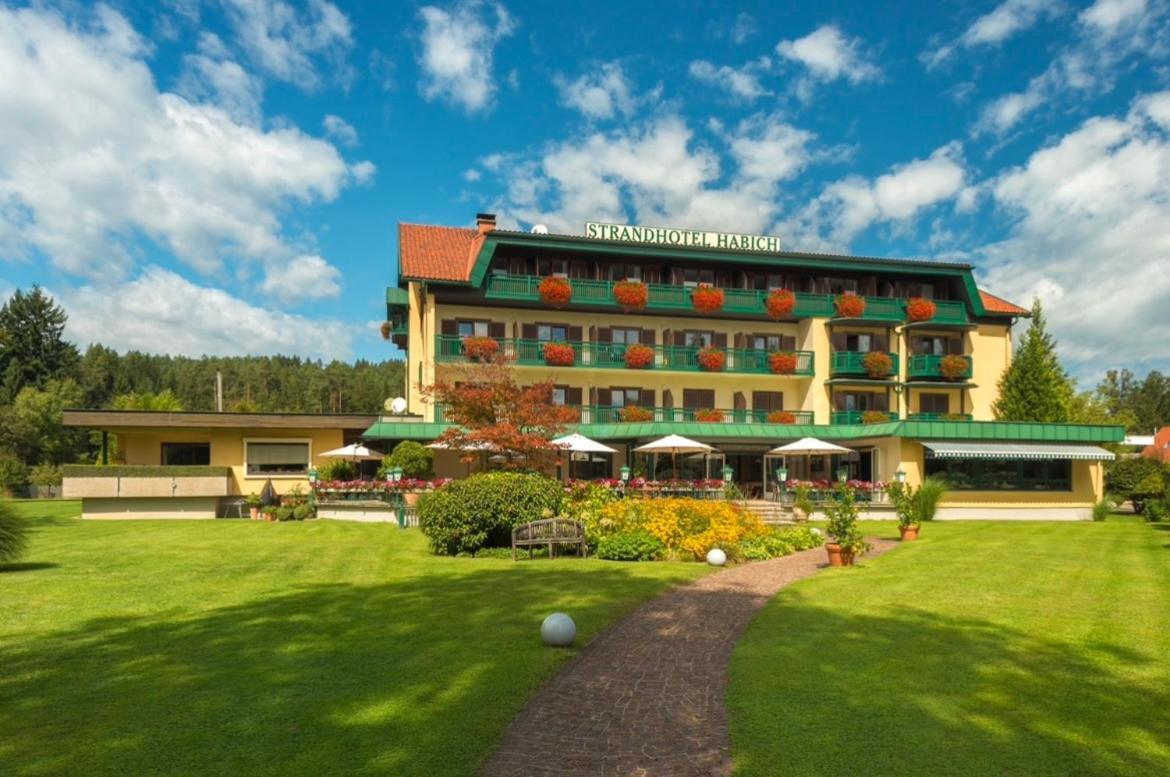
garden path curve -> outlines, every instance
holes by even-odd
[[[598,777],[693,777],[731,774],[732,768],[724,700],[730,654],[744,629],[757,612],[779,589],[814,574],[827,563],[824,549],[819,548],[772,560],[741,565],[715,573],[673,590],[645,604],[598,637],[536,694],[510,725],[502,744],[481,772],[482,777],[546,777],[568,775]],[[874,556],[896,545],[893,541],[872,539]]]

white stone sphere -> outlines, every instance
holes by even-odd
[[[706,559],[708,564],[714,566],[722,566],[726,563],[727,557],[725,552],[718,548],[713,548],[707,554]]]
[[[813,527],[811,528],[810,529],[810,533],[814,536],[821,536],[822,534],[821,530],[819,528]]]
[[[576,628],[573,620],[567,614],[558,612],[550,615],[543,620],[541,627],[541,636],[543,643],[550,646],[563,647],[569,646],[574,642]]]

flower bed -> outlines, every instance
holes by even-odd
[[[782,319],[790,316],[794,308],[796,300],[794,292],[784,289],[779,289],[771,291],[765,301],[765,306],[768,316],[774,319]]]
[[[778,352],[770,353],[768,358],[770,371],[774,374],[782,374],[787,375],[795,373],[797,366],[797,359],[796,354],[789,352]]]
[[[722,371],[725,365],[726,355],[723,350],[712,346],[707,346],[702,348],[698,351],[696,356],[699,367],[705,371]]]
[[[763,535],[767,530],[758,517],[732,502],[678,498],[665,498],[650,500],[622,499],[611,502],[598,511],[596,518],[585,525],[587,538],[594,543],[605,537],[643,531],[659,540],[668,552],[700,560],[713,548],[718,547],[734,554],[740,542],[746,538]]]
[[[939,362],[939,374],[945,379],[949,381],[959,381],[965,379],[969,366],[967,360],[962,356],[952,354],[942,357]]]
[[[919,297],[908,299],[906,306],[907,318],[909,322],[923,322],[928,321],[934,317],[936,310],[935,302]]]
[[[722,310],[725,300],[724,290],[707,284],[701,284],[692,289],[692,306],[695,311],[705,314],[713,314]]]
[[[538,290],[541,298],[544,303],[557,308],[565,307],[571,301],[572,291],[570,282],[566,278],[555,276],[550,276],[543,279],[539,285]]]
[[[622,422],[648,422],[653,420],[653,412],[651,409],[634,405],[629,405],[622,408],[618,411],[618,416]]]
[[[624,359],[626,367],[632,369],[644,369],[652,365],[655,357],[655,350],[647,345],[635,344],[627,347],[624,355]]]
[[[893,360],[889,354],[881,351],[870,351],[862,358],[862,365],[866,371],[869,377],[876,379],[887,378],[893,371]]]
[[[871,410],[861,413],[861,424],[873,424],[890,422],[891,418],[889,414],[882,411]]]
[[[613,284],[613,296],[618,305],[622,307],[626,312],[643,310],[648,302],[648,288],[644,283],[634,280],[624,280]]]
[[[780,424],[796,424],[796,417],[792,412],[781,410],[776,410],[769,413],[766,417],[767,423]]]
[[[390,495],[401,493],[430,491],[441,487],[451,480],[443,478],[431,480],[405,478],[396,482],[384,480],[318,481],[312,484],[313,495],[317,502],[343,501],[388,501]]]
[[[864,315],[866,304],[865,298],[854,294],[842,294],[835,298],[834,303],[837,316],[847,318],[858,318]]]
[[[575,362],[576,353],[573,347],[567,343],[557,342],[545,342],[542,349],[545,363],[551,366],[572,366]]]
[[[699,409],[694,412],[694,420],[697,422],[722,422],[725,418],[724,414],[721,410],[715,409]]]
[[[465,356],[471,361],[484,362],[494,359],[500,349],[500,344],[495,338],[474,336],[463,339],[463,348]]]

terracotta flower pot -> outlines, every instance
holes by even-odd
[[[837,543],[831,542],[825,544],[830,566],[834,567],[851,566],[854,564],[854,552],[845,549]]]
[[[258,520],[259,518],[260,510],[258,506],[250,506],[250,520]]]
[[[911,541],[916,540],[919,532],[919,526],[899,526],[899,529],[902,541]]]
[[[403,497],[405,505],[409,507],[417,506],[420,496],[419,492],[413,491],[407,491],[409,492],[404,492]]]

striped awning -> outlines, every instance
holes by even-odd
[[[926,448],[928,457],[933,458],[955,459],[1046,460],[1114,460],[1114,454],[1100,447],[1089,445],[1032,443],[924,441],[922,445]]]

